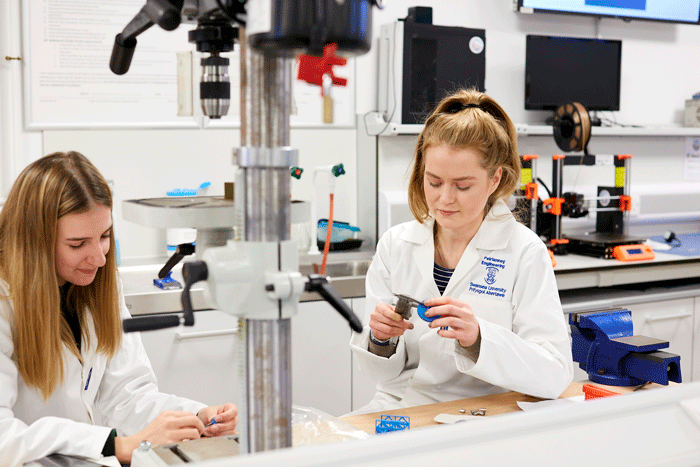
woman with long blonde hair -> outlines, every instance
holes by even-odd
[[[153,372],[138,334],[122,334],[121,320],[129,317],[117,275],[112,224],[112,194],[104,178],[89,160],[77,152],[49,154],[26,167],[12,186],[0,215],[0,465],[17,465],[55,453],[92,458],[115,455],[121,463],[130,462],[132,452],[143,439],[154,444],[235,433],[238,409],[232,403],[210,408],[201,403],[159,392]],[[214,418],[217,423],[204,429]]]

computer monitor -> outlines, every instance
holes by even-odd
[[[690,24],[700,24],[700,0],[562,0],[518,0],[518,11],[525,13],[560,13],[606,17],[613,17],[625,19],[636,19]]]
[[[525,83],[525,110],[553,110],[568,102],[579,102],[589,110],[600,110],[615,111],[620,109],[621,54],[622,44],[620,40],[608,40],[550,36],[526,35]]]

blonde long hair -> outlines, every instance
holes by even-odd
[[[414,156],[412,172],[409,179],[408,195],[409,207],[416,220],[422,223],[430,217],[424,189],[425,154],[428,148],[444,144],[454,148],[474,147],[483,154],[482,166],[492,178],[498,168],[502,166],[502,175],[499,185],[489,198],[486,204],[484,215],[488,213],[495,202],[500,198],[507,200],[519,185],[521,165],[517,145],[517,134],[514,124],[500,105],[487,95],[472,89],[462,89],[443,99],[426,121],[424,128],[418,138]]]
[[[36,387],[47,400],[63,381],[65,373],[63,351],[64,345],[80,359],[80,354],[69,326],[61,314],[59,288],[56,267],[56,243],[58,219],[65,215],[86,212],[95,204],[112,208],[112,196],[108,184],[92,163],[84,156],[76,152],[59,152],[43,157],[25,168],[14,183],[0,212],[0,277],[9,284],[9,296],[0,298],[12,300],[14,353],[20,375],[27,386]],[[80,322],[83,348],[96,345],[96,350],[112,357],[116,352],[121,342],[121,333],[113,231],[110,232],[110,244],[105,266],[99,268],[94,281],[88,286],[69,285],[67,298],[74,306]],[[94,325],[98,342],[89,342],[87,314],[89,309]]]

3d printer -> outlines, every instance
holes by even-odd
[[[522,156],[521,191],[520,205],[528,204],[528,209],[520,209],[523,222],[531,227],[548,245],[555,254],[573,253],[603,258],[617,258],[623,260],[653,258],[653,252],[643,244],[645,239],[627,235],[627,226],[631,207],[630,184],[630,172],[631,154],[607,154],[593,155],[588,153],[587,146],[590,136],[590,121],[586,110],[580,103],[567,103],[556,110],[554,121],[554,139],[562,151],[583,151],[584,155],[554,155],[552,165],[552,191],[548,190],[549,197],[543,200],[537,199],[537,179],[535,173],[537,156]],[[598,186],[596,196],[586,198],[583,194],[572,192],[563,193],[563,170],[565,166],[611,166],[614,170],[614,184],[607,186]],[[562,235],[561,220],[563,216],[574,218],[586,216],[590,212],[596,212],[596,230],[584,235]],[[586,201],[596,201],[595,208],[586,207]]]

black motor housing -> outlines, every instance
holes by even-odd
[[[272,0],[271,17],[271,29],[266,32],[256,32],[256,26],[249,24],[248,41],[251,47],[263,53],[278,56],[294,57],[300,53],[321,56],[325,45],[333,42],[338,45],[337,53],[342,56],[349,57],[363,54],[370,50],[372,27],[371,21],[373,0],[346,0],[342,2],[331,0],[297,1],[281,0]]]

